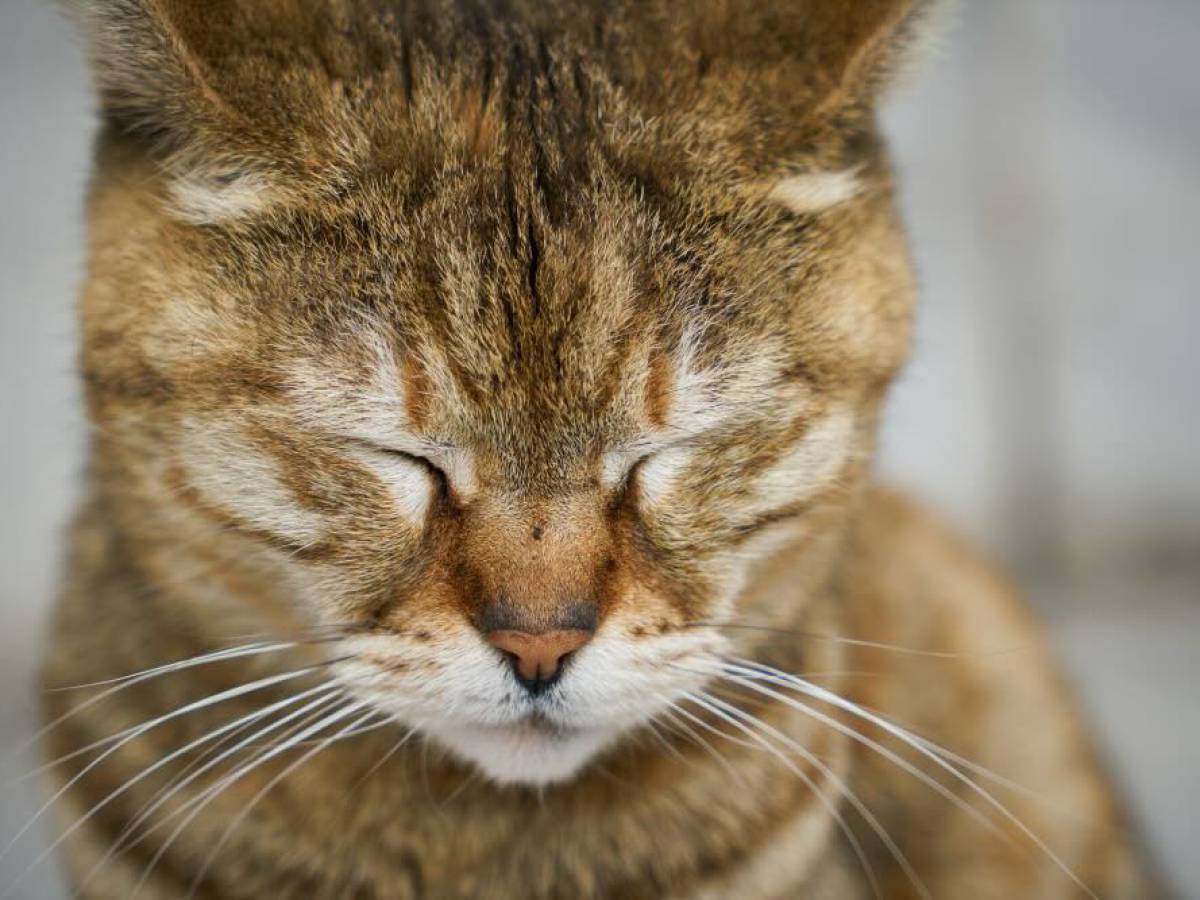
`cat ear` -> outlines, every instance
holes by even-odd
[[[200,222],[236,217],[261,204],[270,180],[257,161],[262,155],[238,109],[223,93],[214,59],[205,54],[204,17],[218,22],[226,18],[224,2],[198,3],[185,0],[75,0],[74,7],[82,22],[103,120],[117,132],[143,140],[168,173],[173,208],[184,218]]]
[[[846,106],[874,104],[887,87],[916,63],[945,27],[953,3],[941,0],[811,0],[797,5],[803,8],[803,41],[807,48],[802,55],[812,66],[815,109],[833,112]]]
[[[233,118],[234,112],[215,87],[211,63],[204,57],[197,32],[197,14],[213,11],[210,5],[176,0],[77,0],[75,7],[82,21],[103,117],[123,130],[148,136],[164,147],[175,149],[223,119]],[[224,3],[217,2],[217,19]]]
[[[116,131],[143,141],[168,174],[174,210],[189,221],[210,222],[241,217],[284,196],[292,187],[332,169],[334,148],[345,148],[344,116],[334,116],[340,60],[312,35],[341,33],[305,3],[245,2],[231,0],[72,0],[83,24],[103,118]]]
[[[874,103],[885,86],[912,61],[940,30],[953,3],[946,0],[700,0],[695,7],[693,41],[701,69],[724,66],[764,80],[763,87],[780,86],[789,81],[815,114]]]
[[[800,213],[818,212],[858,195],[859,178],[878,144],[874,137],[874,110],[884,92],[936,36],[954,3],[943,0],[696,0],[684,25],[672,24],[667,14],[656,25],[665,39],[642,39],[643,71],[654,73],[655,60],[667,60],[670,71],[642,83],[655,116],[668,122],[700,110],[699,142],[712,148],[710,171],[727,166],[726,180],[740,180],[749,191]]]

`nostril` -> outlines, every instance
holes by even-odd
[[[505,659],[510,663],[514,670],[519,669],[520,657],[515,653],[501,649],[500,652]]]
[[[534,634],[512,630],[496,630],[488,633],[485,638],[510,660],[518,679],[528,688],[548,686],[559,675],[566,660],[591,639],[592,632],[579,629],[571,629]]]
[[[513,673],[517,681],[526,691],[535,696],[542,694],[557,682],[561,675],[561,668],[551,673],[540,670],[530,677],[517,661],[513,662]]]

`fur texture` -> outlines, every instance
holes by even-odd
[[[82,896],[548,897],[859,897],[876,885],[886,896],[1073,897],[1078,880],[1107,897],[1143,894],[1119,816],[1032,625],[984,567],[909,504],[870,487],[869,465],[881,402],[908,349],[913,284],[873,105],[929,12],[924,2],[511,2],[340,0],[188,3],[181,0],[93,0],[82,7],[105,118],[90,205],[90,269],[82,304],[84,374],[94,433],[89,485],[46,677],[50,685],[93,681],[235,646],[240,633],[288,643],[132,682],[48,731],[53,757],[215,695],[223,700],[134,733],[93,767],[81,756],[58,769],[68,824],[92,810],[65,843]],[[799,674],[1032,791],[1001,790],[1010,818],[881,724],[737,666],[737,658]],[[596,627],[548,691],[528,692],[483,635],[503,621],[530,631]],[[253,714],[273,703],[292,720],[190,781],[171,753],[270,725]],[[989,650],[1025,646],[1021,664],[995,674]],[[877,748],[930,772],[940,793]],[[343,738],[310,755],[305,739]],[[70,705],[53,693],[52,719]]]

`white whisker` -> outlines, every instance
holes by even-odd
[[[285,752],[301,745],[304,736],[297,737],[298,732],[309,727],[321,717],[330,714],[326,708],[331,701],[340,702],[347,698],[343,691],[335,689],[331,694],[322,696],[245,738],[235,747],[220,754],[220,758],[212,760],[204,769],[211,770],[237,753],[247,749],[251,751],[249,762],[236,764],[249,766],[266,759],[271,751],[278,749]],[[182,803],[179,808],[169,813],[160,821],[149,827],[126,847],[136,846],[149,838],[152,834],[171,823],[175,819],[186,815],[205,803],[214,792],[224,788],[224,780],[233,776],[231,771]],[[286,725],[277,740],[264,745],[256,743],[263,736]],[[204,772],[197,772],[187,780],[193,781]]]
[[[698,733],[686,722],[676,722],[677,727],[681,728],[699,746],[707,751],[720,764],[727,774],[741,785],[744,789],[748,789],[748,785],[743,776],[716,748],[713,744]],[[714,728],[679,706],[676,702],[671,702],[668,714],[683,717],[712,732],[724,739],[740,743],[742,742]]]
[[[362,733],[360,729],[369,721],[382,715],[374,710],[369,710],[366,714],[356,720],[308,751],[290,764],[265,784],[250,800],[227,827],[212,848],[193,879],[188,897],[193,896],[207,871],[223,846],[253,809],[265,796],[274,787],[307,762],[336,742],[357,733]],[[346,716],[369,705],[365,702],[360,702],[342,710],[337,719],[326,720],[322,728],[339,721]],[[390,720],[385,717],[383,722],[376,722],[374,727],[378,727]]]
[[[739,713],[782,744],[800,755],[835,784],[888,850],[912,884],[918,895],[929,900],[931,895],[911,864],[887,831],[850,787],[817,756],[787,735],[762,720],[758,720],[734,706],[711,696],[711,701],[733,713]]]
[[[405,746],[416,733],[417,728],[409,728],[392,746],[355,784],[350,791],[356,790],[378,771]]]
[[[955,765],[1035,802],[1040,806],[1081,826],[1092,828],[1104,827],[1092,820],[1065,809],[1047,799],[1040,793],[969,759],[933,741],[916,734],[895,720],[885,716],[877,710],[860,704],[863,709],[881,717],[896,727],[904,730],[916,741],[932,752],[937,754],[947,761]]]
[[[298,702],[321,691],[326,692],[300,708],[256,731],[234,746],[225,750],[189,774],[185,771],[182,776],[167,785],[139,811],[120,833],[102,859],[90,870],[82,883],[81,888],[113,856],[122,850],[135,845],[155,830],[151,828],[139,839],[126,844],[127,839],[160,808],[204,773],[211,770],[261,737],[316,708],[326,704],[341,695],[340,689],[324,684],[279,702],[237,721],[242,723],[240,730],[280,709]]]
[[[234,783],[256,768],[300,742],[343,719],[367,705],[364,701],[342,707],[303,729],[293,740],[261,754],[194,798],[179,811],[180,814],[190,806],[190,811],[157,850],[139,879],[131,896],[137,896],[157,864],[177,837],[195,819],[208,803]]]
[[[0,853],[1,861],[38,820],[69,790],[105,759],[133,740],[164,723],[215,704],[309,674],[327,664],[319,664],[260,679],[222,691],[214,695],[189,703],[173,711],[154,718],[133,729],[122,738],[103,752],[57,790],[54,794],[17,833]]]
[[[946,651],[932,650],[890,643],[780,627],[754,623],[710,621],[690,622],[691,627],[708,627],[718,629],[727,628],[769,632],[869,649],[882,650],[904,655],[946,660],[986,658],[1022,652],[1026,648],[1019,646],[967,653],[956,651]]]
[[[261,641],[237,647],[220,650],[185,659],[158,665],[145,669],[96,681],[46,688],[47,693],[62,693],[143,680],[172,672],[205,664],[292,648],[298,646],[298,642],[265,642]]]
[[[757,677],[767,676],[768,680],[785,685],[852,714],[879,727],[920,753],[980,797],[1033,843],[1069,878],[1090,897],[1095,898],[1095,894],[1082,881],[1040,837],[996,798],[938,755],[924,746],[912,735],[903,729],[820,686],[814,685],[775,669],[747,660],[733,660],[740,665],[733,667],[745,674]],[[755,685],[755,689],[762,690],[761,685]]]
[[[52,693],[106,685],[113,685],[94,697],[80,703],[45,725],[23,743],[13,748],[11,753],[21,753],[28,749],[53,729],[71,717],[91,707],[123,689],[166,674],[194,667],[233,659],[279,651],[297,646],[294,642],[264,643],[260,642],[218,651],[153,667],[142,671],[101,681],[50,689]],[[46,766],[8,782],[7,786],[40,774]],[[99,742],[56,761],[65,761],[99,745]]]
[[[1011,840],[992,821],[936,780],[890,749],[847,725],[793,698],[779,693],[727,670],[719,675],[733,683],[760,694],[777,700],[831,727],[858,743],[875,751],[951,803],[1006,840]],[[761,672],[755,672],[756,676],[777,684],[779,680],[767,677]]]
[[[6,894],[74,833],[111,802],[132,787],[182,755],[241,725],[248,724],[277,709],[282,708],[327,686],[323,685],[274,704],[264,710],[258,710],[210,731],[166,755],[124,782],[91,807],[49,845],[6,890]]]
[[[690,763],[670,741],[661,734],[653,720],[646,722],[647,733],[669,754],[684,764]]]
[[[736,716],[723,711],[716,704],[723,702],[707,696],[699,694],[690,694],[689,699],[719,718],[727,722],[745,734],[753,741],[778,759],[791,771],[805,783],[839,826],[863,868],[873,893],[878,899],[882,897],[874,872],[859,841],[837,807],[809,775],[784,755],[781,751],[751,728],[738,720],[747,714]]]

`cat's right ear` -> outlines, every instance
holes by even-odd
[[[71,7],[82,23],[103,118],[125,132],[146,136],[165,149],[178,149],[233,113],[213,85],[208,63],[189,32],[190,19],[208,4],[179,2],[175,0],[73,0]]]
[[[337,139],[336,131],[320,119],[328,104],[330,74],[312,66],[291,64],[287,60],[306,56],[278,51],[304,22],[285,4],[251,4],[226,0],[67,0],[79,19],[87,43],[101,114],[107,126],[128,139],[140,141],[167,175],[174,213],[195,223],[214,223],[239,218],[285,198],[302,180],[327,162],[323,150]],[[320,126],[306,128],[315,118]]]
[[[224,94],[215,63],[201,16],[220,22],[228,4],[221,2],[190,2],[186,0],[68,0],[83,30],[95,84],[100,114],[106,126],[127,139],[140,141],[169,177],[173,211],[186,219],[204,223],[234,217],[262,204],[271,180],[263,147],[239,110]]]

